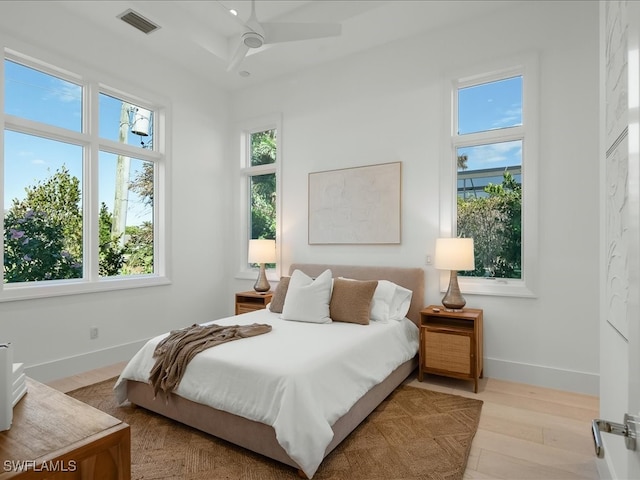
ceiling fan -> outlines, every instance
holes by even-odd
[[[262,23],[257,20],[255,9],[255,0],[252,0],[250,17],[245,22],[235,17],[244,30],[240,37],[238,45],[227,67],[227,71],[235,70],[243,61],[250,49],[256,49],[266,45],[287,42],[337,36],[341,34],[341,24],[337,23],[290,23],[266,22]]]

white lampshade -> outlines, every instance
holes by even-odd
[[[456,271],[463,270],[475,270],[474,251],[473,238],[436,238],[434,265],[436,269]]]
[[[276,259],[275,240],[261,239],[253,239],[249,240],[248,257],[248,263],[275,263]]]

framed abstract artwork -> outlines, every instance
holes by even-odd
[[[399,244],[401,240],[401,162],[381,164],[309,173],[308,183],[308,244]]]

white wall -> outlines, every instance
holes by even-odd
[[[224,180],[224,157],[228,123],[228,96],[224,92],[144,51],[132,52],[126,41],[102,32],[49,2],[0,2],[0,45],[14,49],[68,69],[90,74],[127,92],[130,84],[141,97],[149,92],[168,99],[171,112],[171,149],[167,158],[171,165],[171,202],[172,284],[167,286],[35,300],[0,303],[0,339],[14,344],[14,361],[26,363],[28,374],[39,380],[45,381],[129,359],[143,340],[170,329],[220,317],[231,312],[223,269],[224,233],[228,226],[224,199],[230,196],[228,185]],[[89,339],[90,326],[99,327],[100,337],[94,341]]]
[[[439,303],[438,274],[423,263],[439,234],[439,167],[442,139],[442,81],[447,72],[488,60],[537,50],[541,68],[540,223],[540,285],[536,299],[524,299],[467,295],[468,306],[485,308],[485,376],[598,394],[598,162],[598,39],[597,2],[562,2],[529,2],[472,22],[459,22],[448,29],[375,49],[329,65],[233,94],[229,109],[229,95],[147,53],[123,56],[127,43],[81,23],[48,3],[0,2],[0,42],[4,46],[69,62],[67,68],[89,66],[119,81],[135,81],[141,92],[148,88],[172,101],[172,282],[169,286],[0,304],[0,339],[13,341],[15,361],[25,362],[36,379],[49,380],[129,358],[142,340],[170,329],[232,313],[233,292],[252,287],[248,280],[228,281],[236,270],[239,251],[228,232],[238,228],[231,209],[236,178],[225,157],[232,123],[276,112],[282,112],[283,260],[285,270],[292,261],[424,266],[427,275],[426,302]],[[309,172],[394,161],[403,162],[403,194],[402,243],[397,246],[309,246],[307,242],[307,176]],[[100,327],[100,338],[89,341],[89,326]]]
[[[530,299],[467,295],[467,306],[485,310],[485,376],[593,394],[598,394],[598,258],[599,252],[598,207],[598,2],[527,2],[474,21],[456,23],[447,29],[391,44],[261,86],[240,91],[232,96],[231,120],[240,121],[280,111],[283,119],[282,136],[282,247],[284,272],[293,261],[418,266],[426,268],[426,302],[439,303],[438,273],[424,263],[439,234],[439,169],[443,136],[441,120],[447,99],[442,96],[445,74],[461,68],[522,53],[538,52],[540,61],[540,158],[524,160],[539,162],[539,277],[538,298]],[[307,177],[309,172],[398,161],[403,162],[402,243],[396,246],[310,246],[307,241]],[[250,287],[249,281],[235,280],[228,293]],[[234,271],[237,257],[229,256],[228,271]]]

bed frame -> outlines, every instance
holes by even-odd
[[[137,405],[245,448],[296,468],[301,476],[306,478],[297,464],[288,455],[278,442],[274,430],[271,426],[187,400],[175,394],[170,394],[168,399],[154,399],[153,389],[146,383],[128,380],[127,385],[127,397],[132,404]],[[413,291],[412,301],[407,317],[419,326],[420,320],[420,311],[424,306],[424,270],[419,268],[357,266],[322,264],[291,264],[290,273],[298,269],[315,278],[329,267],[334,277],[346,277],[360,280],[383,279],[391,281]],[[355,403],[352,408],[333,424],[334,438],[325,451],[325,457],[361,423],[391,392],[397,388],[417,366],[417,356],[401,365],[382,382],[374,387]]]

